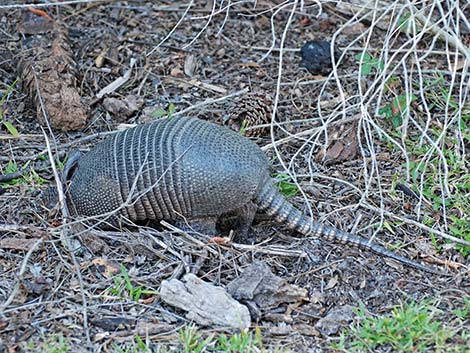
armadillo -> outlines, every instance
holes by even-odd
[[[183,220],[190,225],[205,224],[215,228],[215,221],[224,215],[232,213],[237,214],[241,220],[240,228],[245,231],[249,228],[256,210],[263,211],[290,230],[306,236],[315,236],[356,246],[396,260],[411,267],[434,273],[438,271],[390,251],[362,237],[344,232],[319,222],[304,214],[283,196],[270,176],[268,159],[254,142],[228,129],[196,118],[182,117],[173,117],[142,125],[117,133],[99,144],[82,156],[70,159],[64,171],[67,180],[66,195],[67,203],[72,214],[92,218],[105,218],[108,224],[117,225],[122,218],[132,221],[149,220],[176,222]]]

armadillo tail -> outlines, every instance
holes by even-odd
[[[441,272],[428,267],[409,259],[399,255],[385,248],[362,237],[341,231],[332,227],[323,224],[305,215],[291,204],[277,189],[275,185],[267,184],[261,191],[256,200],[259,210],[264,212],[271,216],[278,222],[287,226],[290,230],[298,232],[306,236],[314,236],[323,238],[330,241],[336,241],[345,244],[353,245],[360,248],[371,251],[383,256],[386,256],[411,267],[428,272],[442,275]]]

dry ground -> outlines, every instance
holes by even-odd
[[[444,277],[416,271],[364,251],[312,239],[301,239],[268,221],[258,221],[254,227],[259,245],[250,249],[205,244],[162,228],[118,233],[98,232],[65,239],[61,216],[51,218],[39,199],[39,191],[53,183],[40,122],[31,99],[20,82],[9,91],[18,74],[15,65],[24,41],[17,29],[23,9],[0,9],[0,87],[3,117],[19,131],[20,137],[14,139],[3,124],[0,136],[0,174],[12,173],[13,164],[21,168],[29,164],[37,173],[0,185],[0,351],[14,352],[58,334],[68,338],[75,351],[113,352],[116,345],[133,341],[136,334],[148,335],[155,344],[175,340],[179,328],[186,324],[183,313],[162,303],[153,293],[137,301],[109,292],[117,284],[106,271],[111,264],[123,264],[134,284],[157,292],[161,281],[197,268],[198,277],[223,286],[238,275],[240,270],[255,259],[265,260],[277,275],[309,291],[310,301],[292,308],[287,322],[259,321],[267,347],[279,346],[297,352],[324,351],[338,336],[322,337],[313,327],[329,310],[347,304],[358,307],[360,303],[373,314],[387,313],[393,305],[432,297],[447,314],[462,305],[462,298],[470,295],[469,262],[441,233],[459,235],[449,227],[469,217],[466,203],[446,205],[439,204],[444,188],[468,198],[468,189],[457,189],[452,183],[454,174],[443,173],[441,158],[433,165],[435,152],[416,152],[430,141],[418,141],[421,134],[432,137],[442,152],[446,147],[466,162],[465,151],[470,142],[457,132],[469,133],[452,119],[452,106],[443,102],[438,90],[446,83],[462,109],[467,106],[465,56],[431,30],[419,32],[413,41],[411,34],[394,30],[375,18],[356,16],[323,1],[322,12],[315,3],[296,3],[295,13],[288,3],[265,1],[235,5],[225,9],[226,2],[213,3],[196,2],[185,15],[185,2],[106,1],[43,8],[51,17],[62,20],[68,27],[71,50],[77,65],[79,94],[91,103],[87,126],[77,132],[54,131],[52,151],[62,159],[72,148],[88,149],[102,139],[99,133],[115,130],[122,123],[149,122],[149,113],[174,105],[177,112],[209,99],[228,98],[190,110],[186,113],[221,124],[234,97],[228,96],[246,88],[270,93],[277,106],[275,120],[282,124],[255,141],[269,154],[274,175],[288,172],[301,189],[290,201],[328,224],[369,237],[402,254],[449,272],[452,276]],[[298,49],[309,39],[333,39],[344,54],[334,76],[312,76],[302,67]],[[129,117],[110,113],[95,96],[97,92],[129,70],[131,59],[136,59],[129,81],[109,95],[118,99],[137,95],[144,105]],[[391,120],[397,109],[389,104],[391,116],[380,116],[377,110],[405,92],[416,91],[411,82],[417,82],[417,91],[426,93],[411,100],[401,128]],[[357,54],[366,51],[383,61],[371,64],[371,73],[361,75]],[[358,140],[360,148],[350,151],[340,146],[338,155],[329,149],[341,136],[348,144]],[[380,84],[386,80],[379,72],[385,62],[395,81],[386,91]],[[447,126],[445,137],[454,135],[460,143],[442,145],[437,131]],[[299,251],[293,255],[268,253],[273,246]],[[435,167],[432,181],[412,177],[414,171],[423,174]],[[428,80],[442,78],[439,84],[423,89],[418,77]],[[65,240],[81,247],[73,257]],[[424,169],[412,169],[421,159],[429,162]],[[432,106],[423,103],[432,95],[437,95]],[[188,72],[185,68],[193,60],[198,64]],[[319,153],[329,153],[333,156],[326,162]],[[292,137],[272,148],[271,142]],[[279,55],[280,44],[289,49]]]

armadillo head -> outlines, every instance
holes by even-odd
[[[60,181],[64,190],[66,191],[67,183],[70,179],[75,171],[82,154],[79,150],[72,150],[69,155],[65,166],[60,176]],[[43,204],[46,208],[50,210],[54,208],[57,204],[59,199],[58,195],[57,186],[50,186],[43,191],[40,197]]]

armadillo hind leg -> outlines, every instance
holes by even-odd
[[[255,240],[253,234],[251,234],[250,230],[258,208],[256,204],[252,202],[249,202],[242,207],[232,212],[237,217],[237,222],[234,229],[235,231],[235,239],[239,242],[244,243],[248,243],[252,244]]]
[[[408,266],[432,273],[441,274],[441,272],[399,255],[379,245],[359,236],[344,232],[316,221],[305,215],[284,198],[273,184],[266,184],[259,194],[256,200],[260,211],[264,211],[278,222],[285,225],[291,230],[296,231],[306,236],[315,236],[329,240],[351,245],[374,252],[380,255],[389,257]]]

